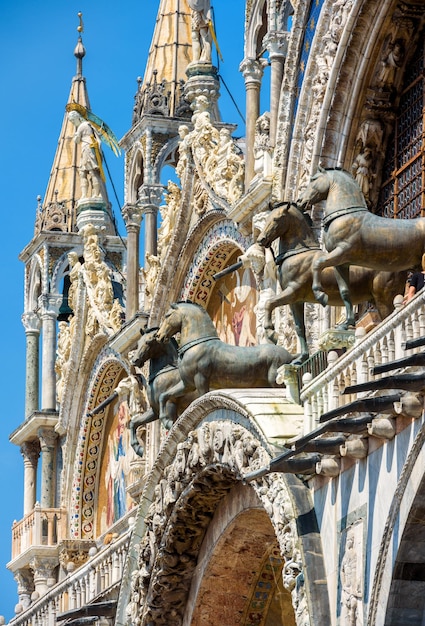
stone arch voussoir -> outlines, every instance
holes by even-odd
[[[218,419],[214,421],[205,421],[178,440],[168,442],[168,448],[175,446],[172,455],[169,448],[163,458],[159,458],[160,470],[157,474],[150,505],[144,520],[144,533],[135,547],[136,563],[131,574],[130,590],[125,610],[127,623],[142,626],[165,625],[182,625],[192,578],[203,538],[218,505],[234,486],[242,483],[244,475],[268,464],[271,456],[262,442],[247,427],[229,420]],[[303,566],[297,531],[296,515],[283,475],[274,473],[251,484],[273,527],[282,558],[283,584],[291,594],[297,625],[310,624],[309,611],[304,588]]]

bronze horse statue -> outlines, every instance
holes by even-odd
[[[167,402],[194,391],[200,396],[212,389],[233,388],[242,388],[281,387],[276,382],[277,371],[281,365],[291,363],[294,358],[284,347],[269,344],[247,347],[229,345],[220,340],[214,325],[207,311],[199,305],[189,302],[179,302],[171,305],[157,333],[158,340],[166,341],[180,331],[178,367],[182,380],[160,396],[160,416],[164,414]]]
[[[313,281],[313,262],[320,249],[313,230],[310,216],[299,209],[296,204],[288,202],[279,203],[271,212],[261,232],[257,238],[257,243],[265,247],[270,247],[273,241],[279,237],[278,255],[275,259],[278,279],[283,292],[265,302],[265,328],[267,336],[274,342],[275,336],[271,315],[274,308],[289,304],[294,319],[295,329],[300,342],[301,354],[295,363],[301,362],[308,357],[308,347],[306,338],[304,314],[304,302],[316,302],[312,287]],[[333,268],[326,268],[322,273],[322,284],[330,305],[344,305],[346,309],[346,319],[354,321],[353,304],[368,301],[374,302],[382,320],[393,311],[393,298],[404,291],[405,281],[405,272],[380,272],[352,265],[349,270],[349,286],[351,298],[341,297],[339,285]]]
[[[328,300],[321,283],[321,271],[327,267],[336,267],[341,294],[349,297],[348,274],[348,266],[352,264],[377,270],[390,270],[397,271],[420,268],[422,255],[425,251],[425,218],[417,218],[408,220],[387,218],[375,215],[369,211],[360,187],[351,175],[343,170],[321,168],[312,178],[305,190],[301,194],[297,204],[302,208],[326,199],[322,223],[323,229],[323,242],[326,249],[317,255],[313,263],[313,291],[317,300],[325,306]]]
[[[133,367],[140,367],[149,360],[149,377],[148,382],[142,377],[151,409],[131,420],[129,425],[131,432],[131,443],[136,452],[137,441],[136,432],[138,427],[160,419],[165,428],[169,429],[177,418],[190,403],[194,399],[193,395],[177,399],[171,398],[165,403],[162,415],[160,411],[159,398],[164,391],[178,384],[181,380],[177,363],[178,357],[178,349],[177,342],[173,339],[166,343],[158,341],[157,336],[158,327],[145,330],[141,330],[141,335],[136,348],[132,354],[130,360]]]

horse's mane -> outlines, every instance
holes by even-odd
[[[322,171],[331,172],[335,171],[338,172],[343,173],[347,175],[351,178],[353,178],[353,174],[344,168],[340,167],[328,167],[326,168],[322,168]],[[320,169],[319,172],[320,174]]]
[[[313,221],[310,214],[299,209],[302,215],[309,226],[311,228],[313,228]]]
[[[142,336],[143,336],[149,333],[155,332],[159,330],[159,326],[153,326],[155,327],[150,327],[143,330]],[[170,337],[169,341],[166,343],[171,344],[172,349],[173,347],[177,353],[178,349],[178,344],[175,338],[174,337]],[[165,347],[168,344],[164,344]]]
[[[193,302],[189,300],[181,300],[174,303],[174,304],[178,305],[179,304],[187,304],[192,305],[199,308],[203,311],[206,312],[206,309],[201,305],[199,303]]]

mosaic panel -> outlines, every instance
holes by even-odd
[[[93,416],[87,414],[112,394],[116,386],[118,378],[123,369],[123,364],[109,357],[103,357],[103,362],[99,362],[95,368],[96,374],[93,381],[89,386],[89,391],[80,425],[74,469],[74,474],[71,499],[70,532],[71,538],[93,539],[94,535],[95,497],[96,492],[97,476],[102,445],[104,425],[108,409],[104,409],[99,413]]]

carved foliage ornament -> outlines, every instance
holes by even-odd
[[[190,432],[186,440],[178,444],[174,460],[164,469],[163,476],[155,488],[155,495],[145,520],[147,532],[138,546],[138,567],[132,573],[131,580],[130,601],[126,609],[128,625],[136,626],[182,624],[192,576],[204,535],[219,502],[243,475],[268,464],[269,460],[268,454],[251,433],[241,426],[228,421],[205,423],[195,431]],[[300,553],[296,543],[296,528],[293,510],[283,479],[279,474],[271,474],[254,486],[274,527],[284,561],[283,580],[285,587],[291,592],[298,626],[305,623],[307,608],[304,591]]]

